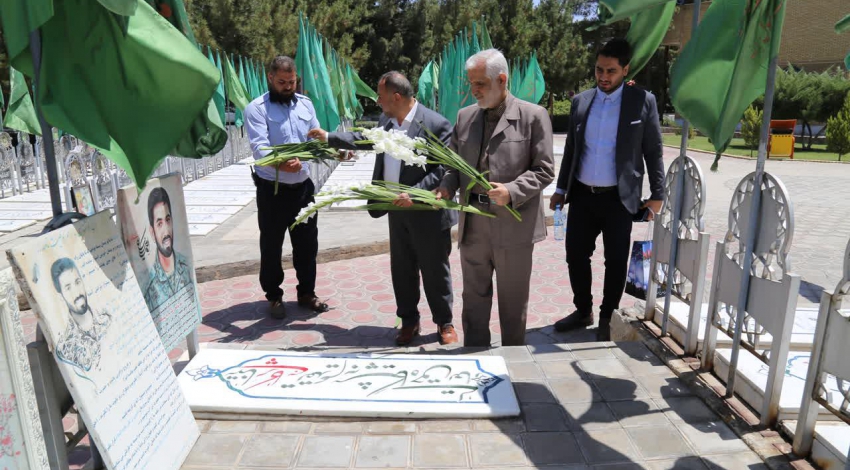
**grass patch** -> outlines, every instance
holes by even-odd
[[[794,160],[803,160],[839,161],[837,153],[828,152],[825,145],[819,144],[815,144],[811,150],[803,150],[802,145],[798,142],[795,148]],[[731,143],[724,153],[738,156],[755,158],[757,154],[757,150],[751,150],[745,146],[743,139],[735,138]],[[713,145],[709,143],[707,137],[699,136],[688,141],[688,147],[693,149],[706,151],[711,153],[715,152]],[[663,144],[678,147],[681,143],[681,136],[666,134],[663,137]],[[848,160],[847,155],[841,160]]]

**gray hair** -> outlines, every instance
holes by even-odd
[[[384,87],[391,91],[400,95],[404,98],[412,98],[414,94],[413,88],[410,82],[402,73],[395,71],[391,71],[382,75],[379,80],[378,83],[384,82]]]
[[[467,71],[483,63],[486,67],[486,75],[493,80],[497,79],[499,75],[503,73],[509,77],[509,72],[507,60],[502,53],[497,49],[493,48],[478,52],[469,58],[466,62],[465,67]]]

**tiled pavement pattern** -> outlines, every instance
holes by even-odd
[[[378,468],[567,469],[766,469],[761,460],[641,343],[590,343],[566,345],[542,345],[478,351],[455,350],[450,353],[498,354],[506,358],[523,413],[519,419],[475,420],[353,420],[199,421],[203,434],[184,465],[183,470],[220,469],[374,469]]]

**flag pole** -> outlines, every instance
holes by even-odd
[[[763,118],[761,128],[757,165],[753,180],[753,191],[746,234],[744,257],[741,264],[742,272],[739,294],[736,306],[736,319],[733,345],[730,360],[728,377],[726,387],[726,398],[731,398],[734,394],[734,386],[737,373],[737,366],[740,349],[739,345],[743,328],[743,322],[747,306],[750,283],[753,248],[757,234],[762,195],[762,182],[764,178],[764,169],[767,157],[767,147],[772,109],[774,99],[776,72],[778,64],[778,52],[769,63],[764,101]]]
[[[52,131],[45,119],[41,109],[40,101],[36,95],[34,102],[36,115],[40,125],[47,169],[48,183],[52,209],[54,218],[62,214],[61,199],[59,189],[59,185]],[[40,87],[39,79],[41,66],[41,44],[40,31],[37,29],[30,33],[30,46],[34,68],[33,87],[39,93]]]
[[[680,152],[679,157],[672,163],[678,165],[678,170],[675,177],[676,196],[670,226],[672,236],[666,281],[665,297],[661,325],[661,333],[662,337],[667,335],[673,285],[677,262],[679,234],[678,226],[681,219],[682,207],[684,203],[684,182],[685,162],[687,155],[687,146],[690,129],[690,122],[683,118]],[[692,18],[692,37],[699,24],[701,9],[701,0],[695,0],[693,4],[694,10]],[[686,349],[690,341],[685,341]]]

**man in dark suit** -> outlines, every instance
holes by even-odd
[[[373,218],[378,218],[389,212],[391,272],[398,314],[402,322],[402,327],[396,339],[398,345],[408,345],[420,332],[420,314],[417,306],[420,299],[420,271],[426,297],[442,344],[450,344],[459,341],[452,323],[453,294],[449,258],[451,251],[451,227],[457,223],[457,214],[453,211],[369,211]],[[383,112],[378,124],[386,129],[401,129],[411,137],[427,137],[426,128],[444,142],[450,141],[452,126],[445,118],[416,101],[410,82],[400,72],[388,72],[381,77],[378,84],[378,102]],[[429,164],[424,168],[406,165],[389,155],[378,154],[376,160],[372,181],[391,181],[431,191],[438,186],[445,172],[440,165]],[[365,139],[360,133],[346,132],[327,133],[319,128],[310,132],[309,136],[321,140],[327,140],[330,146],[340,149],[353,149],[364,148],[354,143]],[[401,194],[394,204],[400,207],[410,207],[413,203],[407,194]]]
[[[608,42],[597,54],[596,73],[597,87],[579,94],[572,100],[571,119],[556,191],[550,200],[550,207],[570,203],[567,224],[566,248],[568,268],[576,311],[555,323],[556,331],[564,331],[591,326],[594,322],[591,290],[592,276],[590,260],[600,233],[603,237],[605,264],[604,290],[599,318],[598,341],[610,340],[610,321],[613,311],[618,308],[626,284],[632,224],[637,214],[647,213],[647,220],[660,211],[663,199],[664,170],[660,124],[655,97],[646,91],[624,84],[631,58],[631,49],[626,40],[617,38]],[[641,195],[645,167],[652,194],[647,201],[641,201]]]

